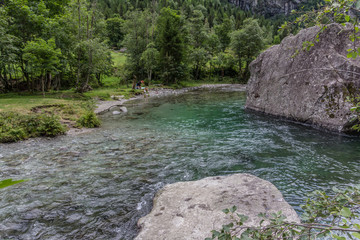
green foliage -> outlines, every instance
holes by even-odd
[[[192,74],[192,78],[199,79],[218,77],[235,77],[236,69],[229,65],[225,70],[210,62],[220,53],[228,52],[231,32],[242,27],[244,20],[252,15],[224,1],[203,0],[198,2],[194,1],[158,1],[146,0],[142,1],[84,0],[48,0],[44,1],[26,0],[7,0],[0,7],[0,91],[6,92],[23,90],[48,92],[55,90],[75,88],[80,93],[102,86],[104,77],[116,76],[121,83],[128,84],[131,80],[135,83],[146,78],[150,81],[154,79],[169,84],[185,80]],[[257,16],[262,29],[266,30],[265,38],[268,45],[272,40],[272,33],[276,28],[270,20]],[[121,64],[112,65],[109,47],[116,48],[124,47],[127,56],[122,55]]]
[[[56,68],[59,63],[59,58],[62,52],[58,49],[56,49],[55,39],[53,37],[47,41],[40,39],[36,39],[32,41],[27,42],[23,50],[24,54],[23,55],[23,59],[29,63],[30,67],[34,74],[39,73],[39,75],[45,72],[54,72],[58,69]]]
[[[280,44],[281,40],[280,42],[280,36],[279,35],[275,35],[274,38],[273,43],[276,44]]]
[[[138,11],[130,12],[128,16],[128,20],[124,24],[124,30],[126,34],[123,43],[124,47],[127,49],[126,52],[128,56],[126,60],[125,66],[127,70],[127,74],[126,78],[136,78],[134,79],[140,78],[144,74],[145,70],[141,61],[142,54],[147,48],[148,44],[152,41],[153,37],[153,25],[151,24],[154,20],[152,14],[147,10],[143,12]]]
[[[357,123],[358,124],[354,124],[352,128],[357,131],[360,132],[360,123],[359,125],[360,119],[360,97],[356,97],[352,98],[348,97],[347,100],[353,104],[353,107],[350,108],[350,112],[351,110],[355,115],[354,119],[353,117],[353,122]]]
[[[0,113],[0,143],[15,142],[27,139],[31,137],[37,137],[44,136],[53,137],[65,133],[66,129],[60,122],[58,117],[53,115],[37,114],[22,115],[17,113],[9,112],[4,113]]]
[[[156,44],[159,50],[160,63],[161,69],[161,76],[163,83],[168,84],[178,83],[182,79],[184,78],[187,72],[185,62],[185,53],[186,49],[185,40],[186,35],[184,19],[179,15],[177,11],[169,8],[163,8],[160,13],[160,15],[157,20],[156,27],[156,31],[157,35],[156,40]]]
[[[223,51],[227,48],[230,43],[231,39],[230,34],[234,29],[234,19],[226,16],[221,24],[215,26],[215,31],[219,38],[221,45],[221,47]]]
[[[154,43],[151,43],[147,45],[146,50],[142,53],[140,61],[141,61],[143,65],[147,72],[149,84],[150,84],[152,79],[152,75],[158,64],[159,58],[159,52],[155,47]]]
[[[106,20],[106,24],[107,36],[108,37],[110,46],[116,48],[121,48],[124,35],[122,27],[123,23],[124,25],[124,21],[122,18],[118,17],[114,17]]]
[[[88,111],[80,117],[77,121],[77,127],[96,128],[100,126],[101,124],[100,120],[98,118],[94,112],[92,111]]]
[[[119,27],[119,21],[115,18],[109,20],[107,26],[102,16],[96,9],[96,4],[92,4],[87,0],[50,0],[44,1],[24,0],[6,0],[5,4],[0,5],[0,80],[6,91],[26,88],[30,91],[41,91],[44,93],[53,89],[76,87],[79,92],[88,91],[90,85],[100,85],[101,75],[111,73],[111,59],[106,41],[108,37],[112,39],[121,37],[121,32],[117,31]],[[108,29],[111,34],[106,34]]]
[[[237,58],[239,69],[239,77],[245,80],[249,78],[249,71],[248,67],[251,61],[255,59],[255,58],[260,52],[263,48],[265,43],[264,37],[264,33],[259,25],[257,20],[253,19],[247,19],[244,21],[244,25],[242,29],[235,31],[231,33],[231,41],[230,45],[235,54]],[[242,67],[245,63],[245,69],[242,75]]]
[[[27,180],[18,180],[14,181],[11,179],[7,179],[0,181],[0,189],[3,188],[16,184],[26,181]]]
[[[36,134],[40,136],[43,136],[54,137],[58,135],[63,134],[66,132],[66,128],[61,124],[58,117],[54,115],[48,115],[42,114],[44,115],[40,115],[37,119],[38,123],[37,132]]]
[[[328,195],[322,191],[316,191],[310,194],[304,205],[302,207],[304,212],[302,216],[303,221],[300,223],[288,222],[281,212],[266,214],[262,213],[258,215],[261,219],[257,226],[251,227],[246,227],[247,216],[236,213],[236,207],[222,210],[226,214],[230,214],[231,222],[223,226],[221,230],[212,230],[212,238],[207,238],[207,240],[215,239],[224,240],[275,239],[316,239],[329,237],[332,239],[360,239],[360,226],[356,220],[359,218],[360,196],[360,185],[348,187],[342,191],[334,187],[332,195]]]

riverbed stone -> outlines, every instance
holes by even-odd
[[[126,107],[120,107],[120,109],[123,113],[127,113],[128,111]]]
[[[352,132],[351,126],[356,123],[350,109],[353,105],[346,100],[348,96],[352,97],[359,93],[360,85],[360,58],[353,59],[347,58],[348,50],[354,47],[349,37],[354,29],[349,25],[331,24],[320,34],[319,42],[314,41],[321,28],[317,26],[302,30],[295,36],[284,38],[280,45],[276,45],[263,52],[250,66],[251,76],[248,82],[246,108],[260,112],[290,119],[300,122],[339,132]],[[303,44],[308,41],[313,42],[315,46],[303,51]],[[355,47],[360,47],[358,40]]]
[[[295,222],[299,222],[299,218],[293,208],[286,202],[278,189],[271,183],[249,174],[232,174],[234,175],[211,177],[205,178],[197,181],[181,182],[167,185],[157,193],[154,199],[154,205],[152,210],[149,214],[138,221],[138,225],[141,229],[135,240],[163,240],[167,239],[178,240],[192,239],[191,240],[204,239],[211,236],[211,230],[217,229],[221,229],[222,225],[230,223],[230,217],[221,211],[234,205],[238,207],[237,213],[243,214],[250,217],[245,226],[258,226],[260,219],[257,215],[260,213],[269,213],[281,211],[286,216],[288,221]]]
[[[113,111],[112,114],[114,115],[118,115],[122,113],[119,111]]]

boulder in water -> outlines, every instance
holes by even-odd
[[[126,107],[120,107],[120,109],[123,113],[127,113],[128,111]]]
[[[352,105],[346,100],[348,96],[352,97],[359,93],[360,85],[360,58],[353,59],[347,58],[348,50],[354,47],[354,43],[350,41],[349,37],[354,29],[349,25],[331,24],[320,35],[319,42],[315,42],[315,37],[321,29],[317,26],[302,30],[295,36],[290,36],[284,39],[280,45],[273,46],[261,54],[250,66],[251,76],[247,88],[247,95],[246,108],[264,113],[282,117],[336,131],[343,132],[352,132],[351,126],[355,123],[350,109]],[[305,41],[314,41],[314,46],[308,50],[302,50]],[[357,42],[356,47],[360,46]]]
[[[112,114],[114,115],[118,115],[122,113],[119,111],[113,111]]]
[[[276,187],[269,182],[248,174],[235,174],[227,176],[209,177],[201,180],[188,182],[180,182],[168,185],[158,192],[154,199],[154,205],[152,210],[149,214],[138,221],[138,226],[142,228],[135,240],[151,240],[155,239],[162,240],[168,239],[177,240],[184,239],[201,240],[211,236],[211,230],[217,229],[221,229],[222,225],[230,223],[229,216],[225,215],[221,210],[234,206],[238,207],[237,213],[249,216],[249,220],[246,222],[247,226],[258,226],[260,220],[258,213],[268,213],[282,211],[288,221],[299,222],[299,218],[293,208],[284,200],[282,195]]]

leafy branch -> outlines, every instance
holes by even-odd
[[[304,212],[302,216],[302,222],[300,223],[286,221],[286,216],[282,215],[282,211],[268,214],[262,213],[258,215],[261,219],[257,226],[246,226],[247,216],[236,213],[236,205],[229,209],[224,209],[223,212],[230,215],[231,223],[224,225],[221,230],[212,230],[212,237],[205,240],[244,240],[255,239],[259,240],[276,239],[316,239],[326,237],[343,240],[348,239],[360,239],[360,224],[355,223],[359,219],[360,199],[360,185],[347,187],[344,191],[333,187],[333,193],[329,196],[323,191],[316,191],[310,194],[308,198],[305,200],[305,204],[301,206]]]

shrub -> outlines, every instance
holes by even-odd
[[[62,125],[57,117],[53,115],[49,116],[44,114],[42,115],[35,114],[23,115],[17,113],[9,112],[4,113],[0,113],[0,143],[14,142],[27,139],[31,137],[48,136],[53,137],[60,134],[64,134],[66,130],[65,126]]]
[[[88,111],[80,117],[77,121],[77,127],[81,127],[94,128],[99,127],[101,124],[100,120],[98,118],[95,113],[91,111]]]
[[[11,129],[9,131],[3,132],[0,133],[0,142],[4,143],[11,142],[16,142],[22,140],[24,140],[28,138],[28,136],[25,132],[24,129],[20,128],[15,128]]]
[[[304,212],[302,216],[303,221],[299,223],[287,221],[285,216],[281,212],[268,214],[262,213],[258,216],[263,219],[254,227],[247,227],[243,225],[248,219],[248,217],[234,212],[238,209],[234,206],[229,209],[224,209],[223,212],[230,215],[231,222],[223,227],[218,231],[213,229],[211,238],[206,238],[206,240],[227,240],[276,239],[302,239],[306,240],[325,239],[338,239],[342,240],[349,239],[360,239],[360,225],[358,224],[360,203],[360,184],[354,186],[350,186],[342,190],[333,187],[333,193],[329,195],[322,191],[317,190],[310,194],[304,205],[301,206]]]
[[[38,134],[41,136],[55,137],[56,136],[62,134],[64,134],[66,131],[65,127],[61,124],[58,118],[54,115],[49,116],[47,115],[40,115],[39,117],[40,123],[39,127],[37,129]]]

